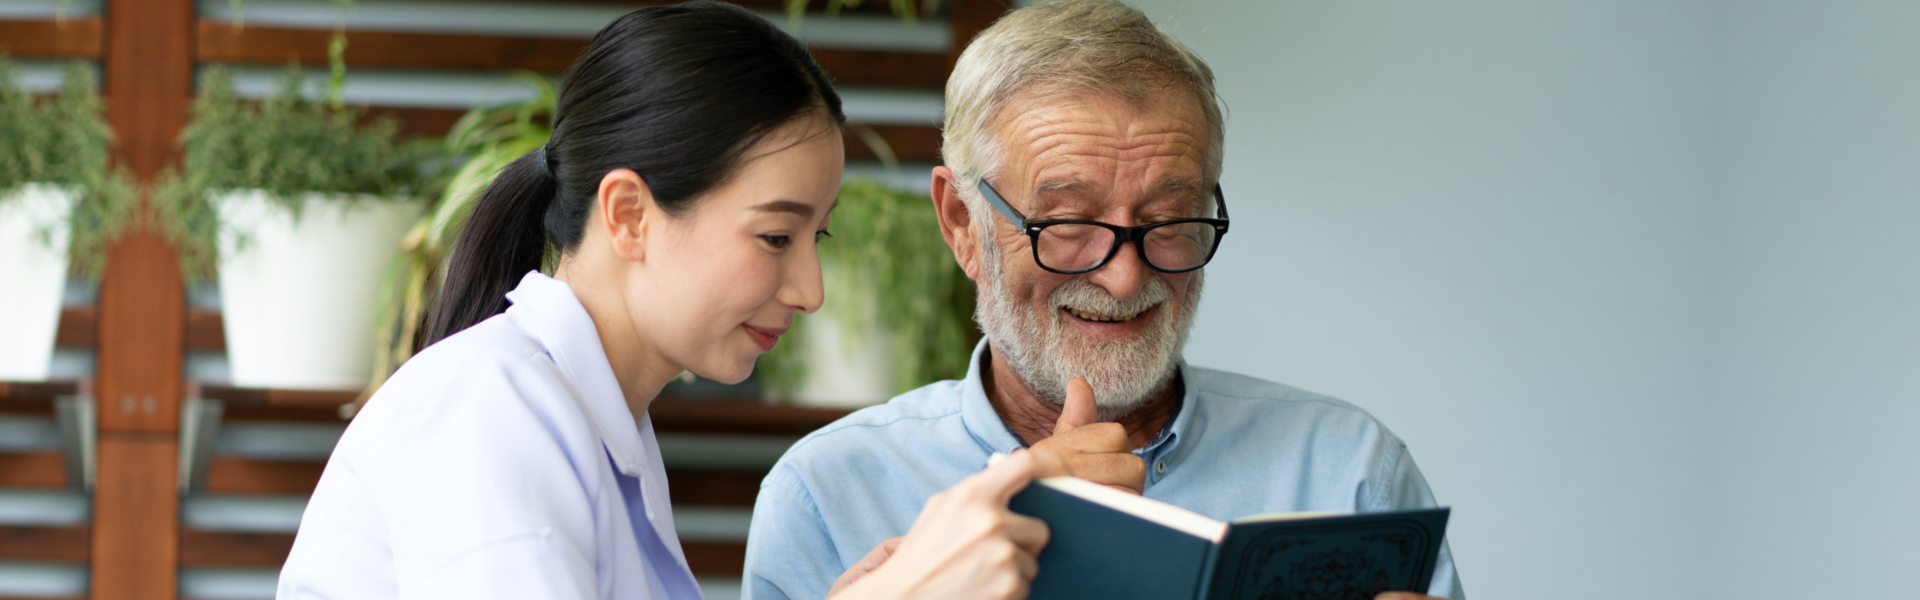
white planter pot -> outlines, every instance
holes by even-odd
[[[353,389],[365,386],[372,376],[378,293],[406,232],[425,208],[417,201],[367,197],[350,198],[308,193],[297,222],[291,213],[272,204],[263,191],[243,190],[216,196],[212,202],[225,226],[220,241],[219,281],[231,382],[237,386],[307,389]]]
[[[0,335],[0,380],[38,381],[46,379],[53,351],[68,270],[67,248],[70,233],[65,222],[77,198],[65,188],[42,184],[27,184],[7,197],[0,199],[0,291]]]
[[[807,320],[807,331],[800,354],[804,362],[804,372],[792,396],[793,402],[801,405],[840,408],[855,408],[884,402],[893,396],[892,385],[895,362],[886,331],[875,325],[872,312],[856,313],[845,299],[835,302],[831,295],[818,313],[801,317]],[[823,277],[828,281],[827,290],[835,289],[834,278],[842,276],[838,269],[823,264]],[[856,334],[849,324],[860,324],[860,332]]]

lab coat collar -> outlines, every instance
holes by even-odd
[[[569,286],[536,271],[526,274],[517,287],[505,296],[512,304],[507,313],[520,328],[536,339],[569,382],[575,387],[618,470],[628,476],[643,477],[645,462],[645,441],[606,356],[593,321]]]

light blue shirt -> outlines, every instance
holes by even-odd
[[[823,599],[836,577],[885,539],[906,533],[927,498],[982,468],[989,454],[1024,447],[990,405],[979,376],[988,348],[984,342],[975,351],[965,380],[937,382],[859,411],[805,437],[788,450],[763,482],[752,517],[743,582],[746,599]],[[1374,512],[1434,507],[1436,502],[1403,442],[1364,410],[1340,400],[1245,376],[1181,364],[1184,398],[1178,414],[1154,441],[1134,452],[1147,462],[1144,495],[1221,520],[1266,513],[1294,511]],[[1449,551],[1443,546],[1429,594],[1465,599]]]

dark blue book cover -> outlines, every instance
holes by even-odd
[[[1035,600],[1062,600],[1092,598],[1127,600],[1369,600],[1383,591],[1426,591],[1432,578],[1448,514],[1448,509],[1296,518],[1250,518],[1224,524],[1167,504],[1062,477],[1033,484],[1010,501],[1011,510],[1047,521],[1052,536],[1038,558],[1039,568],[1029,596]]]

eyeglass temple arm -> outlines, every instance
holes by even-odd
[[[977,188],[981,194],[995,209],[1001,213],[1020,229],[1025,230],[1028,225],[1027,219],[1010,205],[988,183],[983,177],[977,184]]]

